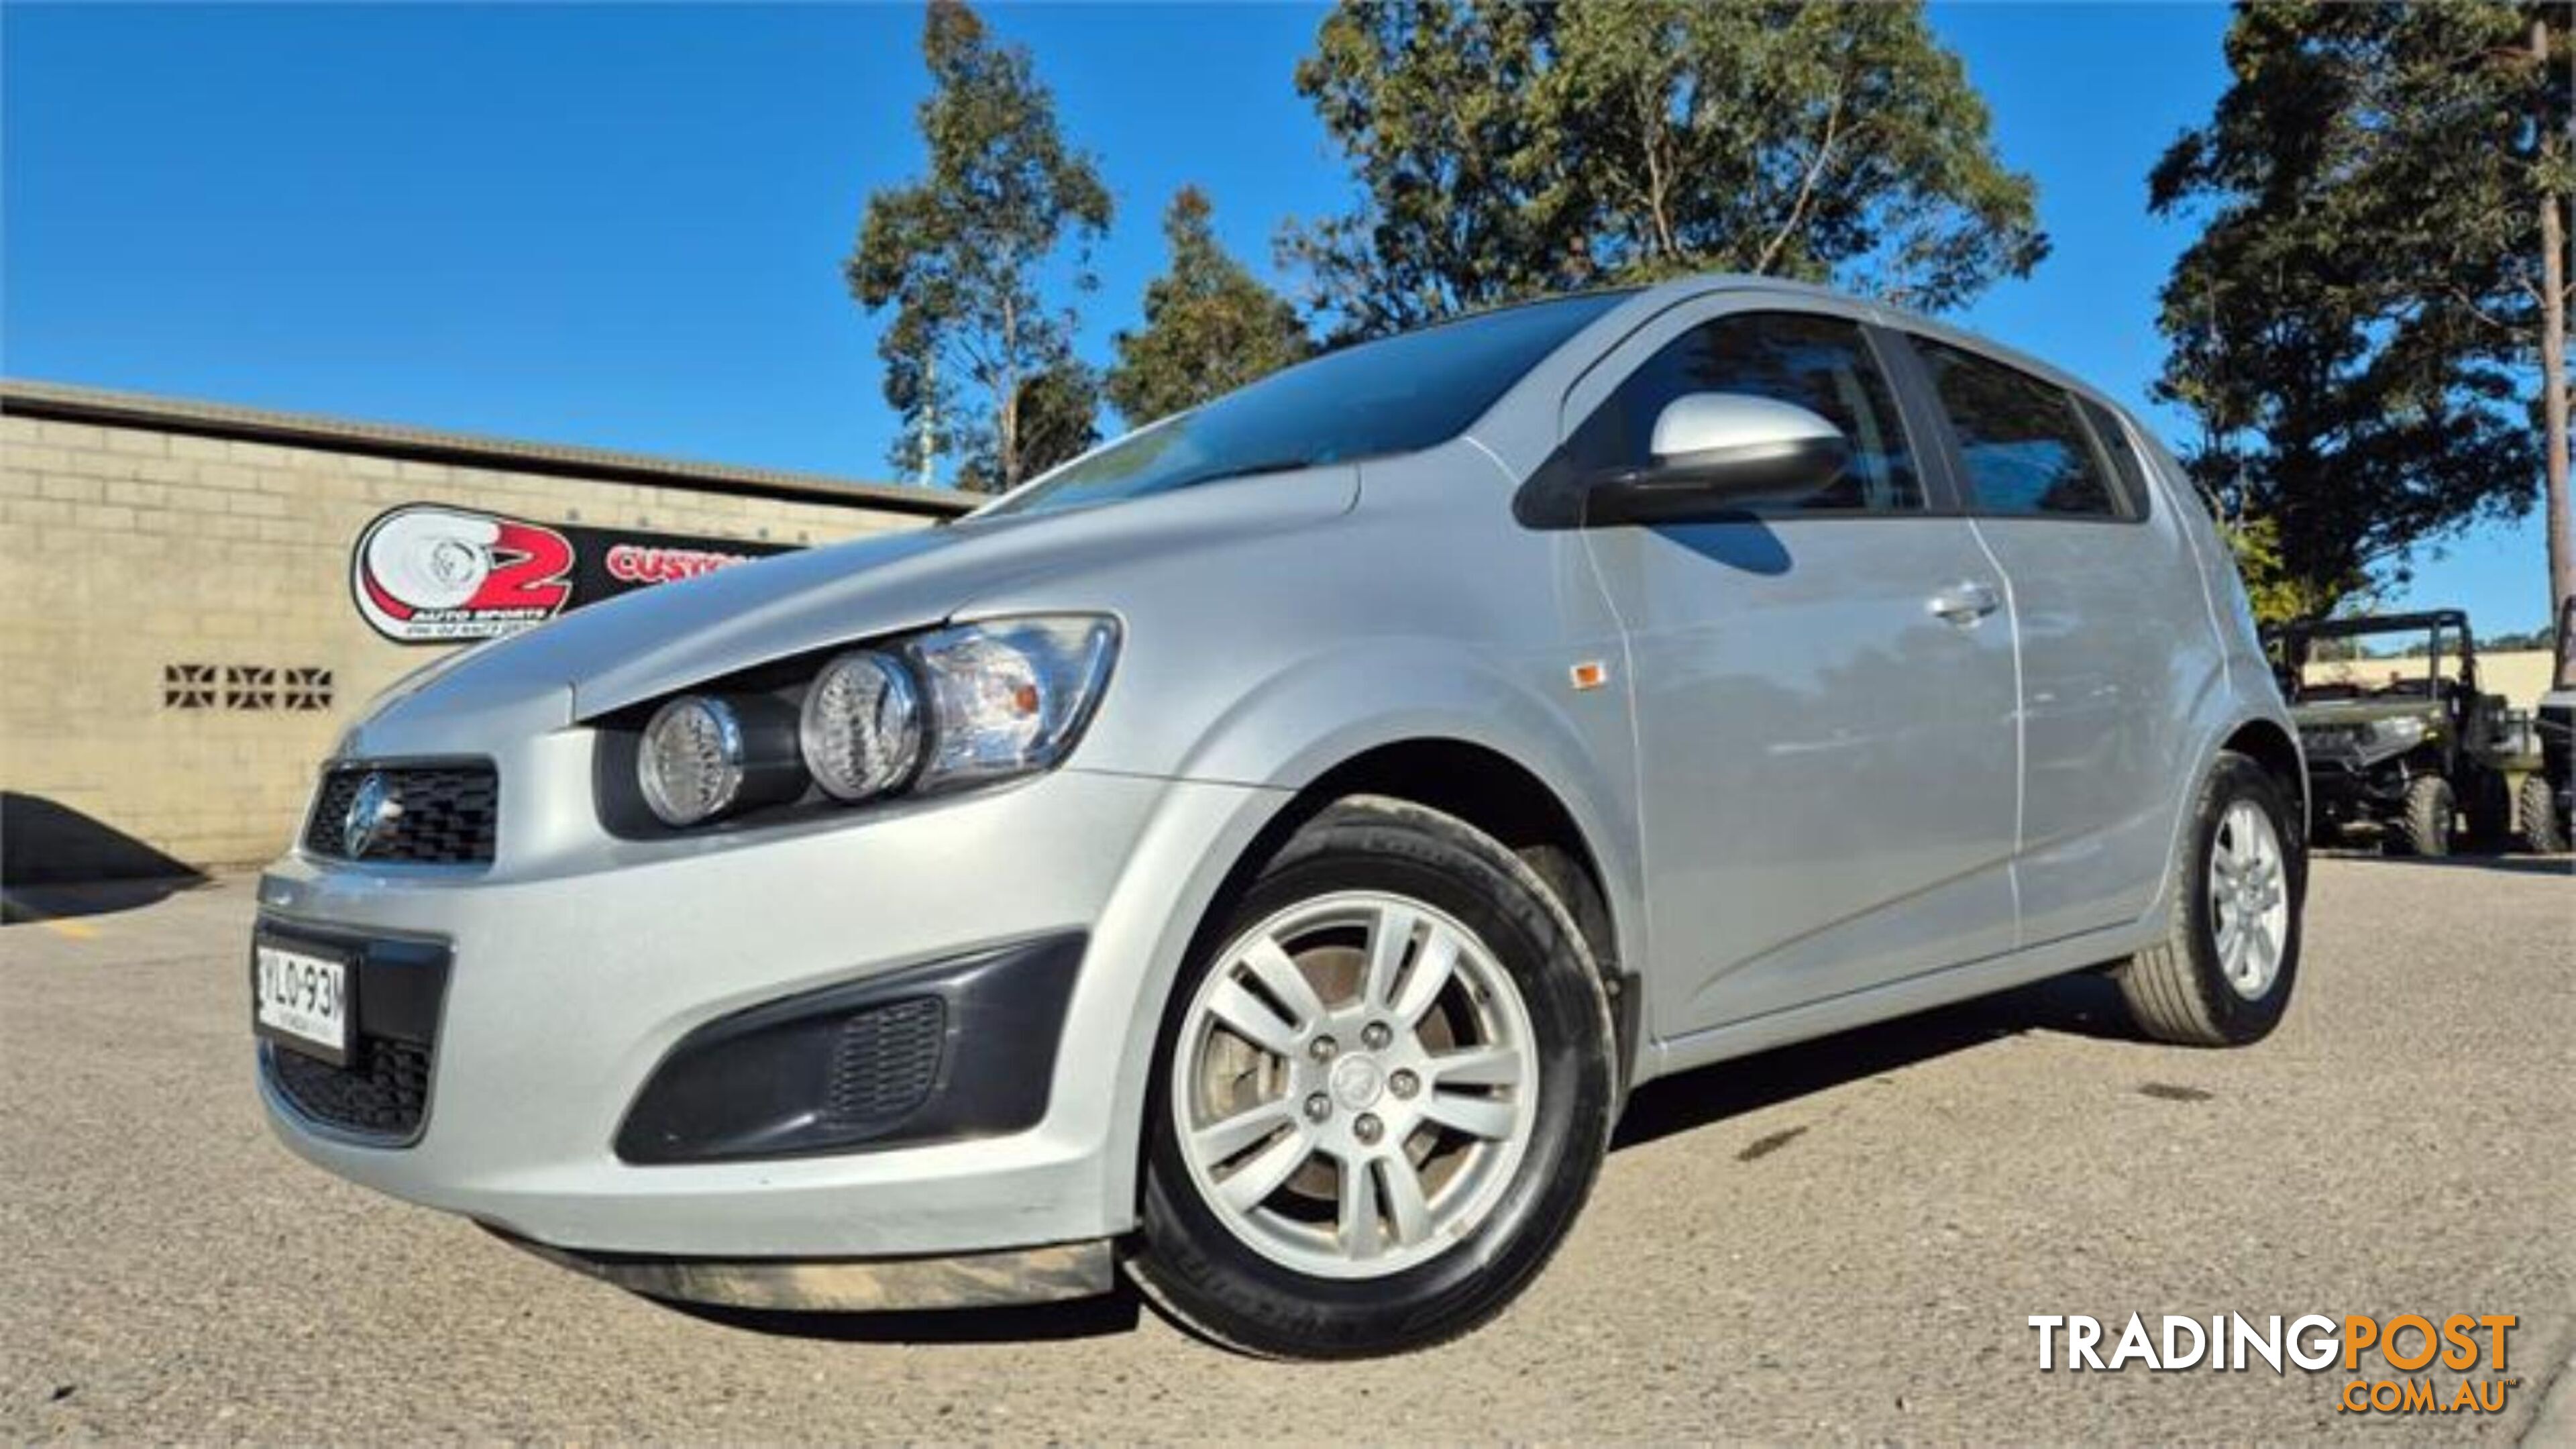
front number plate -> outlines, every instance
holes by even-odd
[[[346,961],[260,942],[254,948],[253,995],[255,1034],[341,1067],[348,1064],[351,1012],[349,968]]]

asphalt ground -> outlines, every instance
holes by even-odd
[[[2300,993],[2281,1031],[2248,1051],[2178,1051],[2133,1040],[2103,981],[2081,977],[1728,1065],[1642,1089],[1582,1222],[1541,1281],[1498,1323],[1447,1348],[1398,1360],[1324,1367],[1256,1363],[1200,1345],[1125,1295],[1071,1308],[814,1320],[679,1312],[545,1266],[462,1222],[379,1198],[307,1168],[270,1140],[256,1107],[244,996],[250,881],[233,877],[148,904],[91,898],[18,901],[13,916],[126,905],[0,930],[0,1437],[299,1441],[476,1439],[1070,1439],[1991,1441],[2576,1440],[2576,1390],[2542,1406],[2576,1336],[2576,882],[2529,858],[2423,864],[2349,857],[2317,863]],[[2040,1372],[2030,1314],[2093,1314],[2117,1333],[2130,1314],[2515,1314],[2502,1372],[2348,1373]],[[2338,1407],[2353,1377],[2509,1380],[2502,1413],[2387,1417]]]

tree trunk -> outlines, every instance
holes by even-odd
[[[1008,492],[1020,482],[1019,449],[1019,414],[1020,390],[1015,382],[1004,386],[996,412],[996,424],[998,475],[991,490],[997,493]]]
[[[1019,401],[1020,387],[1016,308],[1008,294],[1001,299],[999,352],[1002,366],[995,411],[998,477],[992,491],[1005,494],[1019,483]]]
[[[937,347],[935,343],[925,351],[923,394],[917,452],[918,485],[924,488],[936,487],[937,367]]]
[[[2567,600],[2576,596],[2576,538],[2571,538],[2569,403],[2567,364],[2567,240],[2564,208],[2568,199],[2545,189],[2539,199],[2542,249],[2541,358],[2543,391],[2545,498],[2550,587],[2550,624],[2557,626],[2554,688],[2576,687],[2576,631],[2566,627]],[[2535,16],[2531,29],[2532,53],[2545,85],[2549,84],[2550,38],[2546,19]],[[2544,104],[2541,143],[2544,161],[2564,140],[2547,135],[2547,109]]]

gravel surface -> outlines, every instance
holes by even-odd
[[[2576,894],[2566,873],[2523,858],[2426,865],[2346,857],[2317,864],[2301,993],[2277,1036],[2245,1052],[2178,1051],[2128,1040],[2103,982],[2085,977],[1712,1069],[1642,1090],[1587,1213],[1545,1277],[1499,1323],[1448,1348],[1406,1359],[1329,1368],[1259,1364],[1200,1346],[1124,1296],[1066,1310],[825,1320],[714,1318],[655,1305],[542,1265],[458,1221],[375,1197],[299,1164],[268,1138],[254,1101],[242,962],[253,895],[239,877],[133,909],[5,927],[0,961],[0,1437],[228,1438],[1245,1439],[2277,1440],[2361,1434],[2510,1443],[2532,1427],[2548,1380],[2576,1350]],[[2039,1373],[2030,1313],[2089,1313],[2118,1325],[2131,1313],[2515,1313],[2507,1412],[2385,1421],[2337,1410],[2345,1373]]]

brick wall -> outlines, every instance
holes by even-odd
[[[320,758],[373,692],[441,651],[383,640],[362,621],[350,598],[351,547],[367,521],[398,503],[440,502],[532,520],[806,545],[921,524],[953,505],[931,494],[908,510],[885,488],[853,501],[775,496],[604,467],[576,477],[549,460],[544,471],[379,455],[330,439],[310,445],[177,431],[144,420],[115,424],[21,415],[14,400],[0,428],[0,777],[10,878],[61,878],[111,868],[82,858],[93,846],[38,824],[79,818],[194,867],[255,863],[279,854],[296,828]],[[203,668],[213,698],[207,707],[174,706],[172,669]]]

